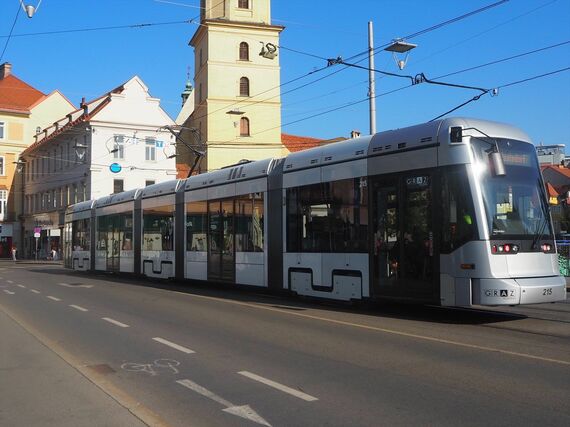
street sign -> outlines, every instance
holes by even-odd
[[[122,170],[122,166],[118,163],[113,163],[109,166],[109,170],[113,173],[118,173]]]

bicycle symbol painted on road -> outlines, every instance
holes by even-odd
[[[148,374],[151,376],[155,376],[159,375],[160,371],[168,370],[172,374],[177,374],[180,372],[177,368],[180,364],[180,362],[176,360],[170,359],[158,359],[150,363],[141,363],[131,362],[123,363],[120,367],[124,370],[134,372],[143,372]]]

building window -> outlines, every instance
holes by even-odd
[[[113,154],[114,159],[124,159],[124,135],[115,135],[114,137]]]
[[[0,156],[0,176],[4,176],[5,174],[5,158],[4,156]]]
[[[239,60],[244,61],[249,61],[249,47],[248,43],[245,42],[241,42],[239,46]]]
[[[5,122],[0,122],[0,140],[1,140],[5,138],[5,134],[6,124]]]
[[[148,161],[156,161],[156,140],[153,138],[146,138],[145,145],[145,160]]]
[[[124,183],[123,179],[114,179],[113,182],[113,194],[120,193],[124,191]]]
[[[250,90],[249,79],[246,77],[241,77],[240,80],[240,96],[246,96],[246,97],[250,96]]]
[[[244,117],[243,116],[240,120],[240,136],[250,136],[250,122],[248,118]]]
[[[238,8],[245,9],[249,9],[249,0],[238,0]]]
[[[4,220],[7,216],[7,201],[8,191],[6,190],[0,190],[0,220]]]
[[[156,184],[155,183],[155,180],[146,180],[145,183],[145,187],[152,185]]]

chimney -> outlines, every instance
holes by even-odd
[[[0,79],[3,79],[12,74],[11,73],[12,66],[10,63],[6,62],[0,65]]]
[[[357,130],[352,130],[350,136],[351,134],[351,138],[357,138],[361,136],[361,132]]]
[[[87,116],[88,114],[88,106],[85,101],[85,97],[82,97],[81,103],[80,104],[80,108],[84,109],[83,110],[83,115]]]

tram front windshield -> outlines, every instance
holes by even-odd
[[[552,229],[545,191],[542,185],[542,181],[535,148],[532,144],[506,139],[496,139],[505,166],[506,176],[497,176],[493,174],[488,155],[495,143],[495,139],[479,138],[472,138],[472,142],[478,163],[475,167],[481,183],[483,199],[486,212],[490,239],[517,239],[552,238]]]

